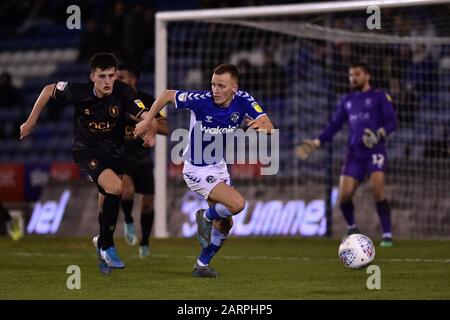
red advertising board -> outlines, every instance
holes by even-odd
[[[24,168],[23,164],[0,164],[0,201],[15,202],[24,201]]]

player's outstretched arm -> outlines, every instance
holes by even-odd
[[[30,134],[31,134],[43,109],[48,102],[54,90],[56,84],[49,84],[44,87],[41,93],[35,103],[31,113],[28,118],[20,127],[20,138],[21,140]]]
[[[156,139],[155,137],[157,132],[158,124],[156,119],[152,119],[152,123],[149,127],[148,131],[147,131],[143,134],[140,136],[143,140],[144,141],[143,146],[146,147],[153,147],[156,141]]]
[[[135,138],[141,137],[144,141],[144,146],[152,146],[154,143],[158,125],[155,118],[158,113],[169,103],[175,103],[176,90],[165,90],[159,95],[152,105],[149,112],[141,115],[142,121],[137,124],[135,128],[134,135]]]
[[[338,106],[331,119],[328,124],[319,136],[315,139],[307,139],[302,142],[296,149],[296,154],[300,159],[305,160],[318,148],[325,143],[331,141],[333,137],[336,133],[342,129],[343,124],[347,118],[346,113],[344,109],[344,99]]]
[[[315,139],[313,140],[305,139],[296,149],[296,153],[299,158],[303,160],[307,159],[309,156],[311,154],[318,148],[320,147],[321,143],[319,139]]]
[[[169,133],[169,127],[167,118],[163,117],[161,117],[155,120],[157,120],[157,129],[156,133],[159,134],[167,136]]]
[[[246,119],[246,123],[248,127],[254,129],[258,132],[262,132],[264,133],[271,134],[274,127],[267,115],[262,115],[257,118],[258,119],[253,120],[248,118]]]

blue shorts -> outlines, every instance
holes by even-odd
[[[368,153],[362,157],[360,156],[356,156],[352,151],[348,151],[345,160],[342,170],[341,174],[352,177],[360,182],[363,180],[366,174],[370,176],[372,173],[378,171],[385,172],[387,165],[387,160],[386,151],[378,149]]]

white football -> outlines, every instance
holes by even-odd
[[[339,249],[339,257],[341,261],[348,267],[355,269],[360,269],[365,267],[370,264],[373,260],[375,256],[375,248],[371,239],[366,236],[362,234],[353,234],[344,238],[343,238],[340,244]]]

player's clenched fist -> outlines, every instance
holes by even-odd
[[[24,122],[20,127],[20,138],[21,140],[30,134],[33,130],[35,126],[36,125],[28,122]]]
[[[307,139],[302,142],[302,144],[297,147],[296,152],[297,156],[303,160],[307,159],[309,155],[315,151],[319,146],[320,148],[320,141],[319,139],[309,140],[311,139]]]
[[[246,118],[246,125],[250,128],[254,129],[258,132],[268,133],[270,134],[274,128],[273,125],[269,119],[266,115],[261,115],[256,119]]]
[[[142,146],[148,147],[152,147],[155,143],[155,137],[157,129],[157,119],[153,119],[149,121],[144,120],[135,125],[134,137],[135,139],[140,138],[142,138],[144,142]]]

